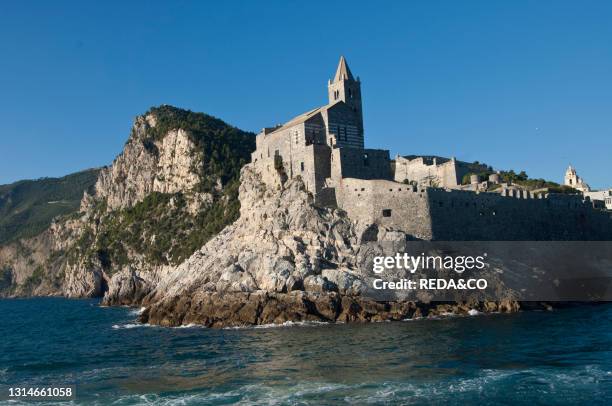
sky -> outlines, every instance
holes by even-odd
[[[392,156],[414,154],[437,155],[487,163],[497,169],[525,170],[530,177],[561,181],[570,162],[592,187],[612,187],[612,1],[470,1],[333,2],[329,1],[215,1],[4,2],[0,11],[0,184],[28,178],[52,177],[110,164],[123,147],[135,117],[155,105],[168,104],[214,115],[237,127],[255,132],[327,103],[327,80],[333,76],[340,54],[345,56],[354,75],[361,77],[366,147],[390,149]]]

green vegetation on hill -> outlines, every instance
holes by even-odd
[[[529,190],[534,190],[544,188],[548,188],[550,192],[557,193],[573,194],[580,193],[575,189],[565,185],[561,185],[555,182],[545,180],[540,178],[536,179],[529,178],[526,172],[522,171],[517,174],[512,170],[507,171],[499,171],[501,182],[509,183],[521,186]],[[470,176],[473,174],[478,174],[480,181],[487,180],[489,175],[496,173],[491,167],[477,161],[470,165],[470,172],[463,176],[462,180],[462,184],[470,184]]]
[[[78,208],[84,191],[92,188],[96,181],[99,170],[94,168],[59,178],[43,178],[36,180],[26,180],[7,185],[0,185],[0,244],[37,235],[49,226],[54,217],[75,212]]]
[[[154,192],[132,207],[103,215],[98,226],[98,233],[94,235],[91,230],[87,230],[69,253],[69,259],[75,260],[77,255],[99,259],[106,272],[113,273],[123,266],[129,263],[130,254],[136,253],[144,256],[148,263],[155,265],[178,264],[187,258],[226,226],[234,222],[239,217],[238,182],[232,182],[212,203],[194,216],[185,211],[185,198],[182,193],[168,194]],[[100,207],[101,212],[106,208]]]
[[[202,202],[198,213],[190,213],[187,208],[188,200],[193,198],[192,191],[171,194],[155,192],[150,194],[142,201],[129,208],[107,212],[105,202],[100,201],[97,208],[99,219],[95,234],[91,228],[85,231],[78,242],[67,253],[70,262],[80,258],[98,259],[106,272],[111,274],[128,264],[135,255],[142,255],[150,265],[178,264],[187,258],[228,225],[234,222],[239,216],[240,204],[238,197],[239,180],[241,167],[250,161],[250,156],[255,147],[255,134],[237,129],[214,117],[169,106],[152,107],[146,114],[153,114],[156,119],[156,125],[147,129],[147,137],[142,142],[149,151],[157,154],[156,142],[171,130],[184,129],[194,142],[201,157],[202,166],[196,169],[200,176],[200,186],[193,192],[203,192],[212,194],[212,202]],[[219,179],[223,187],[217,188]]]

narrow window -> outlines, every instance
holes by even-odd
[[[302,162],[300,163],[301,169],[302,173],[303,172],[305,168],[304,166],[304,162]]]
[[[382,216],[385,217],[391,217],[391,213],[392,213],[391,209],[383,209],[382,212]]]

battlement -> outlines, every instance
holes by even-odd
[[[612,238],[612,213],[593,209],[589,201],[575,195],[533,193],[513,191],[507,195],[489,192],[479,192],[415,186],[382,180],[343,179],[336,191],[338,206],[345,210],[352,219],[385,226],[411,234],[417,238],[443,240],[604,240]]]

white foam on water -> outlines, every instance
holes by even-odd
[[[224,329],[229,330],[255,329],[268,329],[275,328],[298,327],[310,327],[333,324],[332,323],[319,321],[299,321],[295,322],[291,321],[287,321],[282,323],[272,323],[256,325],[242,326],[238,326],[224,327]],[[342,323],[335,323],[338,324],[344,324]]]
[[[458,400],[465,396],[470,399],[476,396],[484,396],[485,403],[488,395],[498,398],[505,385],[511,384],[521,386],[521,381],[526,379],[530,388],[534,381],[541,382],[539,386],[541,393],[532,398],[536,403],[550,394],[565,393],[561,388],[570,388],[576,384],[577,376],[586,384],[606,385],[612,372],[595,365],[563,372],[537,368],[519,369],[482,369],[477,376],[452,378],[444,381],[427,381],[419,383],[408,381],[367,381],[351,384],[321,381],[298,381],[291,385],[273,386],[258,384],[248,384],[225,390],[179,393],[175,393],[168,396],[153,393],[124,395],[114,399],[106,399],[95,404],[132,404],[181,405],[222,404],[247,405],[277,405],[302,404],[307,405],[330,404],[330,399],[342,400],[347,404],[428,404],[435,398],[442,404],[453,399]],[[581,399],[579,395],[568,400],[567,404],[575,403]]]
[[[158,327],[147,323],[146,324],[140,323],[127,323],[125,324],[115,324],[111,327],[114,329],[128,329],[144,327]]]
[[[147,307],[142,307],[138,309],[131,309],[129,313],[132,315],[133,315],[137,316],[142,314],[146,308]]]
[[[206,326],[194,323],[189,323],[189,324],[177,326],[172,328],[180,329],[199,328],[206,328]]]
[[[326,322],[314,321],[301,321],[295,322],[291,321],[287,321],[279,324],[272,323],[252,326],[253,328],[258,329],[277,328],[290,327],[307,327],[325,325],[330,324]]]

